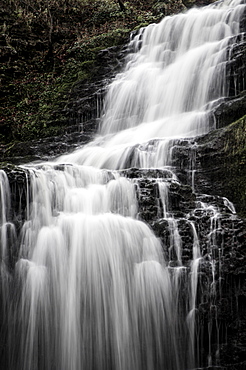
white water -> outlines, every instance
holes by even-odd
[[[196,366],[194,348],[196,295],[200,254],[197,232],[192,223],[193,246],[189,297],[184,307],[179,307],[183,286],[182,245],[177,222],[169,211],[168,186],[159,181],[159,186],[164,220],[170,225],[170,254],[176,254],[176,265],[170,268],[165,260],[161,243],[147,224],[138,219],[138,204],[135,184],[115,171],[129,167],[148,168],[160,168],[172,165],[172,144],[174,139],[204,134],[215,127],[211,111],[217,102],[228,95],[228,88],[225,77],[229,51],[239,32],[239,19],[245,7],[242,1],[234,0],[171,17],[166,17],[160,24],[147,27],[143,34],[142,46],[139,52],[129,54],[126,69],[116,77],[109,89],[105,104],[105,111],[100,129],[94,141],[70,154],[60,157],[53,163],[25,166],[31,176],[30,193],[31,204],[27,206],[27,219],[22,228],[19,255],[14,274],[15,298],[9,318],[13,318],[9,347],[14,349],[10,360],[10,368],[24,370],[48,369],[67,370],[132,370],[186,370]],[[3,196],[6,186],[0,192],[3,209],[7,209],[8,194]],[[137,49],[137,38],[131,41],[129,50]],[[3,226],[7,222],[5,212],[1,216]],[[170,178],[176,181],[175,175],[171,172]],[[6,251],[3,242],[2,255]]]
[[[203,134],[216,127],[211,111],[222,98],[228,96],[228,83],[226,83],[226,65],[230,48],[235,41],[235,36],[239,34],[239,21],[244,9],[243,1],[234,0],[230,2],[226,1],[213,6],[209,6],[202,9],[193,9],[186,13],[171,17],[165,17],[161,23],[156,25],[150,25],[143,33],[142,47],[139,52],[128,56],[128,62],[124,72],[118,75],[110,87],[105,104],[105,112],[102,122],[101,128],[95,141],[68,156],[59,158],[59,162],[68,162],[87,165],[100,168],[118,169],[128,166],[130,152],[134,162],[147,167],[159,167],[167,165],[170,161],[169,152],[169,146],[170,138],[189,137]],[[145,143],[156,138],[160,139],[152,152]],[[137,37],[131,43],[131,49],[139,41]],[[145,160],[142,162],[142,151],[146,151]]]

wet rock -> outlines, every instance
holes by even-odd
[[[28,172],[21,168],[16,166],[11,165],[7,165],[1,168],[4,170],[7,175],[9,183],[10,188],[11,204],[11,208],[9,209],[9,213],[8,217],[15,226],[18,233],[23,224],[23,223],[26,218],[26,214],[27,196],[27,192],[30,176]]]
[[[237,211],[241,216],[245,217],[246,201],[246,192],[245,187],[246,171],[245,160],[246,140],[245,133],[246,123],[245,116],[237,121],[225,127],[213,131],[203,136],[198,137],[194,142],[188,142],[187,140],[177,141],[173,151],[173,164],[177,169],[177,175],[180,181],[185,184],[192,185],[192,169],[194,169],[194,192],[202,194],[211,194],[211,196],[217,196],[222,197],[221,200],[206,197],[199,200],[212,202],[213,205],[219,201],[222,212],[232,212],[226,205],[222,206],[223,197],[228,198],[234,205]]]
[[[68,103],[64,109],[63,113],[69,122],[69,126],[76,125],[82,126],[84,131],[87,132],[83,126],[86,122],[98,119],[103,108],[103,99],[106,93],[108,85],[113,78],[120,70],[122,68],[127,49],[125,45],[121,46],[117,46],[102,50],[98,53],[94,69],[95,69],[92,77],[87,80],[78,80],[74,85],[68,97]],[[91,131],[93,134],[97,130],[97,126],[95,123]]]
[[[200,192],[215,194],[222,196],[222,194],[234,203],[237,212],[238,212],[245,216],[246,203],[245,192],[245,180],[246,176],[245,155],[246,146],[245,129],[246,125],[245,118],[240,119],[240,120],[224,129],[218,130],[198,139],[197,160],[198,169],[196,173],[196,182],[197,190]]]
[[[216,109],[215,108],[214,115],[216,120],[216,124],[217,128],[221,128],[226,126],[234,122],[239,119],[244,115],[246,114],[246,93],[244,92],[238,96],[233,99],[229,99],[220,104]]]

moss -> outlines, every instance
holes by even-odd
[[[223,164],[225,189],[233,200],[237,207],[241,216],[246,217],[246,115],[240,119],[227,127],[225,131],[225,137],[224,146],[223,150],[224,158]]]
[[[122,29],[117,29],[91,37],[91,38],[84,42],[76,42],[67,52],[70,57],[76,58],[76,60],[85,61],[95,60],[97,54],[100,50],[114,46],[121,45],[127,42],[129,37],[130,29],[126,28],[120,28]]]
[[[142,28],[147,27],[149,23],[148,22],[145,22],[141,23],[133,29],[135,30],[133,31],[136,31]]]
[[[12,85],[12,105],[9,109],[4,111],[5,122],[11,129],[11,133],[12,137],[5,135],[1,137],[3,143],[7,143],[11,140],[17,140],[24,141],[61,133],[63,129],[63,124],[67,118],[61,113],[63,109],[69,102],[69,94],[73,87],[78,82],[89,81],[95,75],[96,71],[95,63],[98,52],[103,49],[116,45],[125,43],[129,35],[130,29],[117,29],[106,33],[92,37],[85,42],[76,42],[67,52],[67,56],[59,73],[49,71],[36,74],[31,72],[26,74],[24,78],[17,83],[9,84],[10,89]],[[59,117],[55,112],[59,110]],[[59,122],[60,127],[56,124]]]
[[[197,139],[200,146],[199,153],[199,159],[202,169],[201,178],[205,179],[204,186],[201,181],[201,186],[208,187],[210,192],[215,195],[224,196],[234,203],[237,212],[241,217],[246,218],[246,116],[243,116],[238,120],[225,127],[213,131]],[[204,192],[204,189],[199,190]]]
[[[241,118],[235,122],[226,127],[225,131],[226,139],[224,147],[225,152],[231,157],[232,156],[239,155],[245,162],[246,142],[246,134],[245,136],[246,128],[246,115]]]
[[[118,2],[113,0],[75,0],[65,3],[61,0],[33,3],[31,7],[28,3],[17,0],[6,0],[1,9],[2,19],[0,20],[1,40],[0,75],[2,83],[2,88],[0,94],[1,115],[0,122],[0,142],[5,144],[13,140],[25,140],[27,136],[31,138],[50,135],[54,112],[67,105],[69,93],[75,83],[92,79],[95,68],[95,62],[98,51],[109,47],[127,43],[130,31],[140,24],[140,27],[160,20],[163,14],[157,14],[155,5],[156,1],[140,2],[136,0],[129,2],[124,2],[125,12],[120,9]],[[176,0],[172,2],[172,10],[178,12],[182,7],[180,0]],[[55,115],[55,121],[65,119],[61,113],[59,118]],[[48,6],[52,20],[47,16]]]

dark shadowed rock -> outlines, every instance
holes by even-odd
[[[217,0],[182,0],[182,3],[188,8],[190,8],[194,6],[200,7],[208,5],[216,1]]]

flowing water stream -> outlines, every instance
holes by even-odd
[[[199,267],[203,258],[197,226],[193,215],[206,214],[211,221],[207,234],[209,263],[213,272],[213,247],[216,243],[216,231],[220,228],[220,208],[207,202],[205,196],[196,196],[194,209],[187,215],[179,217],[172,210],[169,203],[171,188],[181,185],[172,163],[174,142],[183,138],[189,140],[216,128],[213,111],[229,94],[229,85],[227,77],[227,65],[233,45],[243,38],[240,28],[240,20],[245,10],[245,1],[231,0],[170,17],[165,17],[161,23],[149,26],[131,38],[125,68],[111,83],[105,101],[100,127],[94,141],[51,162],[23,165],[27,178],[25,221],[17,237],[15,226],[9,218],[10,194],[8,179],[4,171],[0,171],[1,279],[2,316],[5,330],[2,335],[6,340],[8,352],[5,368],[23,370],[182,370],[194,369],[201,365],[200,356],[201,350],[197,334],[196,311]],[[152,170],[155,187],[158,197],[156,218],[167,225],[168,236],[166,245],[142,218],[139,202],[145,191],[138,180],[125,175],[130,168],[137,168],[139,173]],[[190,261],[184,264],[183,253],[185,247],[180,226],[182,221],[188,227],[191,242]],[[216,365],[212,357],[211,339],[208,335],[208,351],[204,366]],[[236,214],[233,206],[227,199],[222,198],[229,215]],[[10,271],[11,246],[16,245],[14,267]],[[193,168],[191,186],[195,192],[195,167]],[[210,291],[213,295],[213,273]]]

